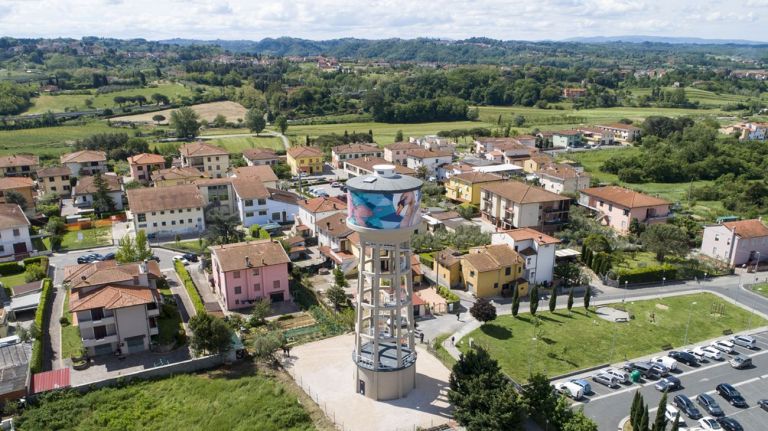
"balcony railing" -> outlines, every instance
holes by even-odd
[[[83,338],[83,343],[84,347],[94,347],[92,346],[118,342],[118,337],[116,333],[112,335],[108,335],[102,338]]]
[[[81,329],[90,328],[97,326],[104,326],[115,323],[115,316],[104,316],[96,320],[78,320],[78,325]]]

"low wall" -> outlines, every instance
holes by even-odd
[[[178,374],[192,373],[203,370],[214,368],[224,363],[226,355],[212,355],[174,363],[167,365],[155,367],[98,381],[91,382],[71,387],[83,393],[96,389],[111,386],[119,382],[128,382],[134,380],[144,380]]]

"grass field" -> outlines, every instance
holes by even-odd
[[[2,283],[3,288],[5,291],[8,298],[12,297],[12,292],[11,288],[17,286],[21,285],[26,283],[25,278],[25,274],[23,271],[22,273],[0,277],[0,283]]]
[[[72,125],[43,128],[6,131],[0,131],[0,155],[23,153],[23,152],[44,155],[56,156],[72,150],[70,143],[78,139],[82,139],[95,134],[104,133],[116,133],[123,132],[132,135],[133,131],[126,129],[109,127],[105,122],[94,121],[79,125]]]
[[[102,228],[95,228],[77,231],[69,231],[65,233],[62,240],[61,249],[64,250],[72,250],[89,248],[103,246],[112,245],[112,235],[110,227],[106,227]],[[46,244],[50,249],[50,243],[48,238],[45,238]],[[80,240],[78,233],[82,233],[82,240]]]
[[[757,293],[766,297],[768,297],[768,283],[761,283],[752,287],[752,290]]]
[[[63,316],[67,318],[69,324],[62,324],[61,337],[62,350],[61,354],[63,359],[79,356],[83,347],[80,331],[78,326],[73,325],[72,314],[69,310],[69,305],[70,293],[68,288],[67,290],[63,307]]]
[[[315,430],[311,416],[298,400],[292,389],[270,377],[261,375],[233,376],[228,373],[214,371],[195,375],[180,375],[160,380],[135,382],[124,387],[107,388],[91,391],[83,395],[73,391],[67,391],[49,395],[25,410],[15,425],[20,430],[93,430],[100,429],[165,430],[225,430],[240,431],[257,429],[265,431],[278,430]]]
[[[755,98],[749,96],[734,94],[721,94],[697,88],[686,87],[684,88],[687,98],[692,102],[699,102],[700,106],[713,107],[721,107],[728,104],[732,104],[740,102],[745,102],[749,100],[755,100]],[[629,88],[633,96],[638,97],[636,96],[650,95],[652,89],[648,88]],[[672,91],[676,89],[672,86],[661,88],[665,91]]]
[[[118,106],[114,101],[114,98],[120,96],[126,97],[143,95],[151,102],[150,96],[156,93],[163,94],[172,100],[184,96],[192,96],[192,90],[179,84],[169,83],[162,83],[155,87],[139,88],[101,94],[96,95],[95,90],[92,94],[74,95],[63,94],[61,95],[53,95],[45,94],[33,99],[33,105],[23,114],[35,114],[44,113],[48,111],[57,112],[64,112],[68,107],[70,111],[90,109],[85,104],[85,100],[89,99],[93,100],[93,108],[114,108]]]
[[[341,135],[346,131],[350,132],[367,133],[372,129],[375,142],[382,146],[393,143],[398,130],[402,130],[404,137],[434,134],[441,130],[464,129],[478,127],[489,127],[490,125],[479,122],[463,121],[459,122],[444,122],[409,124],[394,124],[370,122],[360,123],[309,125],[290,126],[285,134],[295,143],[304,143],[306,136],[315,137],[319,135],[335,133]]]
[[[280,138],[271,136],[261,136],[257,137],[242,137],[220,138],[205,141],[215,145],[224,148],[231,153],[240,153],[244,150],[252,148],[267,148],[275,150],[284,150],[284,147]]]
[[[537,314],[540,325],[536,329],[529,313],[521,314],[516,319],[510,315],[504,315],[474,331],[462,339],[459,348],[465,351],[468,347],[468,339],[487,348],[494,358],[498,360],[504,371],[518,381],[524,381],[531,371],[544,373],[551,376],[603,363],[610,363],[653,354],[662,350],[662,346],[669,345],[679,347],[685,344],[686,326],[688,330],[688,344],[724,335],[723,330],[737,331],[765,325],[765,320],[725,301],[714,295],[704,293],[643,301],[628,302],[625,307],[635,318],[626,323],[607,322],[591,313],[587,314],[578,300],[570,317],[567,310],[558,310],[553,314],[546,311],[546,303],[542,303]],[[714,307],[722,307],[722,314],[713,313]],[[527,304],[523,304],[520,310],[527,309]]]
[[[219,114],[223,115],[231,122],[237,122],[238,118],[244,119],[247,111],[243,106],[238,103],[229,101],[220,101],[189,106],[198,114],[200,120],[204,119],[210,122]],[[153,112],[122,116],[113,118],[113,121],[128,121],[140,123],[149,123],[154,124],[152,117],[156,115],[162,115],[166,117],[166,121],[160,124],[167,123],[170,119],[172,109]]]

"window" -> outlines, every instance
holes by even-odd
[[[193,221],[190,217],[190,219],[188,219],[188,223],[190,224],[194,222]]]
[[[266,210],[262,210],[257,213],[261,216],[263,216],[267,215],[267,211]]]
[[[611,211],[613,210],[613,205],[611,204],[609,204],[609,206],[608,210]]]
[[[142,213],[138,214],[137,215],[138,221],[141,222],[146,222],[146,214]]]
[[[20,230],[18,229],[13,229],[13,236],[20,236]]]
[[[209,162],[211,162],[212,158],[211,160],[211,157],[208,157],[207,160]]]
[[[176,225],[176,221],[174,220],[172,220],[171,223],[172,225]]]
[[[494,283],[494,289],[498,289],[499,285],[498,283]]]
[[[157,227],[157,225],[158,227],[157,222],[153,222],[153,227]]]
[[[52,191],[56,191],[56,187],[54,186],[49,189]]]
[[[164,215],[166,213],[164,211],[160,211],[160,215]]]
[[[254,285],[253,286],[255,291],[260,291],[261,289],[260,283],[254,283]]]
[[[258,199],[258,205],[265,205],[266,203],[266,199]]]
[[[161,221],[161,226],[166,226],[166,222],[164,220],[162,223]]]
[[[273,288],[276,289],[280,289],[280,280],[274,280],[273,284]]]
[[[139,171],[143,171],[143,166],[137,166],[137,170]]]
[[[474,277],[475,275],[475,271],[470,271],[470,277]]]
[[[719,234],[716,234],[714,239],[715,241],[719,241]]]
[[[623,211],[623,215],[625,216],[629,216],[629,211],[630,210],[626,209],[624,210]]]
[[[153,212],[151,213],[153,217],[154,216],[156,215],[156,212]]]
[[[244,203],[244,205],[248,207],[253,206],[253,200],[245,200]]]
[[[246,212],[245,215],[247,217],[252,217],[254,216],[254,212],[250,211],[248,212]]]
[[[240,271],[234,271],[233,274],[233,278],[236,279],[237,279],[241,278],[241,274]]]
[[[170,210],[170,214],[174,214],[175,212],[175,210]]]
[[[506,267],[505,270],[505,275],[509,276],[511,273],[511,267]]]
[[[255,276],[259,276],[260,272],[259,268],[253,268],[253,270],[252,274]]]
[[[241,286],[235,286],[234,289],[234,294],[239,295],[243,292],[242,291]]]

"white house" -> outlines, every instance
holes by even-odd
[[[559,194],[568,193],[576,193],[590,186],[591,178],[587,173],[580,172],[568,165],[562,164],[549,164],[544,166],[536,172],[541,187],[548,191]]]
[[[79,207],[87,207],[89,208],[93,206],[94,195],[99,191],[94,182],[96,177],[92,176],[81,176],[78,180],[73,192],[74,204]],[[114,175],[101,175],[107,187],[108,195],[114,203],[116,210],[123,210],[123,192],[120,178]]]
[[[413,150],[408,153],[406,163],[407,167],[416,171],[422,166],[426,167],[427,171],[429,175],[435,175],[438,171],[439,167],[450,164],[453,158],[453,153],[448,151],[415,150]]]
[[[29,252],[33,250],[29,232],[30,222],[18,204],[12,204],[4,203],[0,205],[0,261],[7,261],[27,257]]]
[[[298,201],[299,209],[298,218],[295,219],[295,232],[305,237],[313,237],[317,235],[317,221],[334,214],[347,211],[347,207],[346,202],[336,197],[317,197],[317,198],[302,200]]]
[[[236,177],[232,179],[232,183],[235,196],[235,201],[236,210],[244,226],[248,227],[254,224],[282,223],[293,222],[299,209],[299,197],[292,193],[267,187],[256,177],[247,178]]]
[[[554,148],[573,148],[582,146],[582,132],[575,130],[565,130],[552,133],[552,144]]]
[[[102,151],[85,150],[61,155],[60,160],[61,164],[69,168],[72,176],[88,175],[92,175],[98,172],[104,173],[108,171],[106,153]]]
[[[708,256],[726,263],[731,267],[756,264],[760,261],[768,260],[768,227],[759,219],[751,219],[706,226],[704,230],[701,248],[701,253]]]
[[[148,235],[172,236],[176,234],[199,234],[205,231],[204,210],[206,203],[198,187],[194,185],[179,185],[175,186],[132,189],[127,191],[128,201],[133,218],[134,230],[145,230]]]
[[[521,228],[495,233],[492,234],[492,244],[506,244],[517,252],[524,260],[524,270],[523,277],[530,283],[551,283],[554,276],[555,256],[555,252],[560,240],[533,229],[529,228]]]

